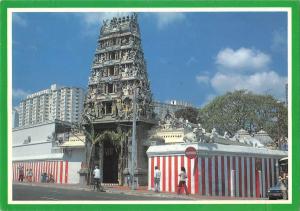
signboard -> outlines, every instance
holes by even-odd
[[[197,150],[193,147],[187,147],[185,151],[185,155],[190,159],[193,159],[197,157]]]

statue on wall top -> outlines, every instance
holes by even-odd
[[[103,116],[103,106],[102,102],[97,102],[95,105],[95,114],[97,118],[102,118]]]

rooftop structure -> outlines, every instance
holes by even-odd
[[[157,101],[153,103],[154,109],[155,114],[157,119],[164,119],[167,114],[173,115],[174,116],[176,111],[189,107],[195,107],[191,104],[183,101],[172,100],[164,103],[162,102],[157,102]]]
[[[214,127],[211,132],[207,132],[200,124],[194,124],[187,121],[181,118],[177,120],[173,115],[168,115],[159,122],[158,126],[149,131],[150,138],[147,143],[154,145],[166,144],[183,143],[192,143],[196,142],[201,143],[217,143],[226,145],[230,145],[251,146],[257,148],[268,148],[272,149],[277,148],[274,141],[268,134],[268,133],[261,129],[259,132],[250,135],[246,130],[242,129],[238,130],[233,137],[229,137],[226,131],[223,136],[219,134]]]
[[[88,93],[85,105],[86,113],[90,114],[97,121],[132,120],[132,105],[134,90],[137,90],[138,119],[145,118],[150,119],[153,113],[151,105],[152,97],[149,84],[144,56],[142,48],[138,22],[137,21],[137,14],[120,18],[115,17],[110,20],[104,21],[98,41],[88,85]]]

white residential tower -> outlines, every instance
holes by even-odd
[[[19,106],[19,127],[30,125],[40,124],[49,121],[58,120],[70,122],[75,122],[79,121],[81,112],[83,111],[84,91],[82,88],[72,87],[59,87],[55,84],[48,89],[37,92],[27,96],[26,99],[22,100]]]

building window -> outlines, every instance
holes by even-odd
[[[108,84],[107,87],[108,93],[113,93],[113,84]]]
[[[112,112],[112,102],[106,102],[105,105],[105,114],[111,114]]]
[[[114,70],[113,66],[110,66],[109,69],[109,74],[110,76],[114,76]]]

